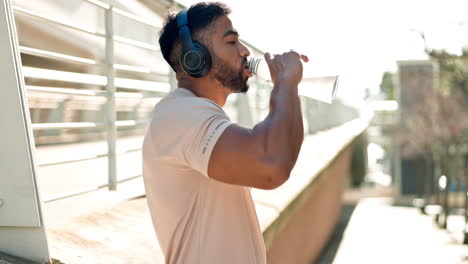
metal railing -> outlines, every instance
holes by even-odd
[[[71,95],[94,96],[106,97],[106,121],[102,123],[90,122],[35,123],[31,125],[34,131],[43,130],[88,128],[105,128],[107,136],[107,153],[103,153],[71,159],[48,162],[39,164],[39,166],[49,166],[108,157],[108,183],[71,192],[58,194],[45,199],[46,202],[72,196],[107,187],[111,190],[116,190],[118,183],[142,176],[138,175],[118,181],[116,160],[118,155],[142,150],[138,148],[118,152],[116,148],[117,134],[117,128],[135,126],[146,122],[146,120],[116,120],[116,97],[128,98],[135,97],[145,97],[145,94],[135,94],[123,92],[117,92],[117,88],[123,88],[145,93],[162,94],[169,92],[172,83],[169,74],[160,74],[148,68],[119,64],[115,64],[114,41],[150,51],[160,51],[158,46],[120,36],[114,35],[114,13],[131,20],[159,30],[157,24],[151,21],[140,18],[127,12],[96,0],[82,0],[104,10],[105,14],[105,34],[55,18],[51,16],[16,6],[12,6],[14,11],[43,21],[47,23],[99,37],[105,39],[105,64],[94,60],[28,47],[20,46],[20,53],[73,63],[98,66],[107,68],[105,76],[28,67],[24,66],[22,70],[24,77],[67,82],[100,86],[106,86],[106,91],[97,91],[66,88],[37,86],[31,85],[25,87],[30,91]],[[158,77],[162,82],[147,81],[141,80],[120,78],[116,78],[116,70],[120,70],[148,74]]]

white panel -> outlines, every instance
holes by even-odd
[[[24,91],[24,82],[20,71],[21,65],[19,58],[15,31],[9,1],[2,0],[0,4],[0,56],[1,60],[0,69],[0,87],[1,91],[0,102],[0,215],[0,226],[33,227],[41,227],[41,221],[35,181],[35,173],[32,153],[33,143],[30,136],[32,132],[30,125],[29,112]]]
[[[0,252],[13,256],[32,261],[35,263],[49,263],[50,258],[49,256],[48,247],[45,235],[44,228],[15,227],[0,227]]]

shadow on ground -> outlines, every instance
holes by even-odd
[[[331,237],[321,254],[317,261],[311,264],[328,264],[332,263],[335,257],[343,237],[345,231],[351,217],[356,207],[356,204],[344,204],[341,210],[341,215],[336,227]]]

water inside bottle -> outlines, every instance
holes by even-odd
[[[299,86],[299,94],[317,100],[328,103],[332,103],[336,95],[339,81],[339,75],[328,75],[326,76],[320,76],[308,77],[304,76]],[[268,65],[264,59],[252,57],[248,59],[247,66],[248,70],[258,78],[262,80],[267,82],[271,82],[271,77]],[[305,62],[304,66],[308,64]]]

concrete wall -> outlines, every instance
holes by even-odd
[[[358,143],[361,135],[365,133],[368,123],[367,119],[356,119],[342,125],[306,137],[303,144],[298,160],[289,180],[277,189],[268,191],[253,190],[252,194],[254,201],[277,211],[277,216],[259,205],[257,211],[267,251],[268,264],[285,263],[309,264],[316,260],[325,246],[334,230],[341,212],[342,202],[342,196],[347,180],[351,173],[353,150]]]
[[[280,232],[277,233],[273,242],[267,250],[267,258],[269,264],[280,264],[284,263],[309,264],[317,259],[333,231],[340,215],[342,195],[346,178],[349,174],[349,169],[351,153],[349,145],[326,170],[320,176],[305,192],[299,199],[297,208]]]

